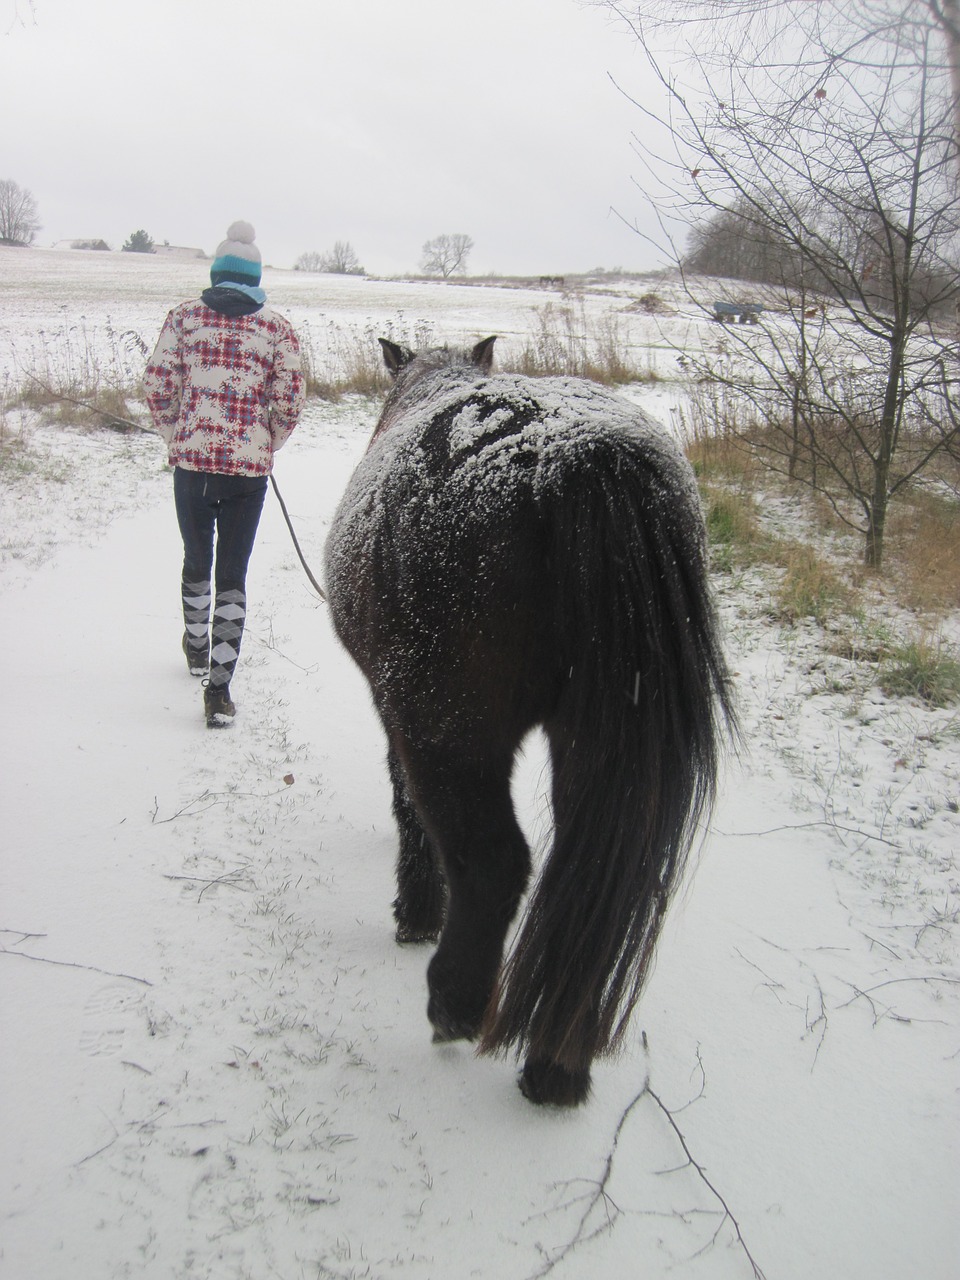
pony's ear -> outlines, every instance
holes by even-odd
[[[483,340],[474,347],[471,353],[471,361],[480,368],[482,372],[487,373],[491,371],[493,360],[493,347],[497,339],[496,334]]]
[[[415,358],[415,353],[410,350],[384,338],[379,339],[382,350],[385,364],[392,377],[396,377],[400,370]]]

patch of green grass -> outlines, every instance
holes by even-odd
[[[757,540],[758,524],[753,500],[737,493],[729,492],[714,492],[708,504],[706,515],[706,524],[709,541],[715,544],[752,544]]]
[[[20,438],[12,440],[0,442],[0,478],[8,480],[15,480],[29,475],[37,470],[36,464]]]
[[[0,480],[11,485],[26,480],[65,484],[69,476],[69,466],[67,460],[51,458],[43,452],[38,453],[31,448],[28,441],[21,439],[10,442],[0,442]]]
[[[730,572],[738,566],[772,558],[773,541],[762,532],[755,502],[750,495],[731,488],[703,482],[701,489],[711,566],[721,572]]]
[[[881,670],[880,685],[884,692],[891,696],[915,697],[933,706],[946,707],[960,700],[960,660],[940,637],[919,637],[894,648]]]

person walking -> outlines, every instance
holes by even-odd
[[[246,576],[275,454],[292,434],[304,404],[305,388],[298,338],[288,320],[264,306],[267,296],[261,287],[261,259],[251,224],[237,220],[217,248],[210,273],[211,285],[196,301],[182,303],[168,313],[143,379],[152,420],[166,443],[173,476],[175,506],[184,549],[181,588],[184,629],[182,647],[191,675],[207,677],[204,690],[205,721],[210,729],[229,725],[237,712],[229,689],[239,656],[246,615]]]

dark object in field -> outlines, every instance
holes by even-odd
[[[642,987],[664,913],[699,819],[713,796],[721,722],[730,717],[727,680],[706,583],[702,516],[691,469],[673,441],[635,406],[600,387],[579,379],[491,375],[492,337],[466,353],[439,349],[416,354],[382,340],[387,365],[396,379],[371,442],[340,503],[326,547],[327,591],[336,631],[369,682],[386,734],[400,841],[395,911],[398,941],[441,940],[428,968],[429,1014],[436,1041],[478,1037],[482,1053],[515,1050],[525,1056],[520,1087],[535,1102],[575,1105],[588,1096],[592,1059],[616,1046]],[[554,835],[512,951],[503,964],[505,938],[527,884],[531,859],[511,803],[510,780],[517,747],[534,726],[543,726],[551,752]]]
[[[742,324],[757,324],[764,308],[761,304],[749,303],[734,303],[716,300],[713,304],[714,318],[722,324],[727,323],[733,323],[737,321]]]

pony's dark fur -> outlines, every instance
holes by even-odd
[[[396,380],[371,443],[341,502],[327,545],[328,593],[336,631],[368,680],[386,731],[400,843],[395,914],[398,941],[441,939],[428,969],[429,1013],[436,1039],[479,1038],[482,1052],[516,1050],[526,1055],[520,1087],[534,1101],[574,1105],[588,1096],[591,1060],[618,1044],[647,972],[661,923],[698,823],[713,796],[721,724],[732,719],[726,675],[707,588],[702,518],[690,468],[671,440],[636,408],[593,384],[571,379],[533,379],[491,374],[492,337],[468,353],[434,350],[418,355],[383,340],[385,359]],[[503,963],[505,940],[527,885],[531,859],[511,803],[510,782],[516,748],[534,726],[543,726],[551,754],[554,837],[509,958]]]

